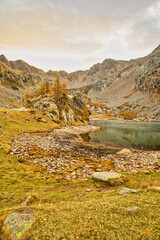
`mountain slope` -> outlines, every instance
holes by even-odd
[[[0,61],[0,107],[12,107],[21,105],[21,101],[22,97],[27,90],[30,89],[35,89],[37,85],[41,82],[41,78],[37,75],[26,73],[22,71],[16,70],[14,70],[9,67],[3,62]]]
[[[12,69],[15,70],[19,70],[24,72],[25,73],[40,74],[38,75],[44,74],[44,71],[40,69],[30,65],[24,61],[23,60],[9,61],[3,54],[1,55],[0,56],[0,61],[3,62]]]
[[[127,61],[109,59],[105,59],[102,63],[98,63],[92,66],[89,70],[81,71],[77,71],[70,73],[63,71],[52,71],[44,72],[43,70],[33,67],[21,60],[14,61],[10,61],[3,55],[0,56],[0,60],[10,67],[15,70],[22,70],[23,74],[29,74],[29,76],[40,79],[37,82],[37,88],[39,83],[46,79],[52,83],[58,73],[62,81],[65,80],[70,91],[72,94],[76,94],[80,92],[89,96],[93,101],[107,103],[110,108],[116,108],[127,103],[131,105],[137,104],[141,104],[145,106],[149,106],[149,110],[159,111],[159,89],[160,75],[159,71],[160,65],[160,44],[152,53],[147,56],[140,58]],[[20,84],[23,86],[24,85],[28,88],[32,88],[32,84]]]

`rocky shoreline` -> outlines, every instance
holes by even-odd
[[[104,120],[113,121],[117,121],[132,122],[159,122],[160,124],[160,119],[147,119],[141,120],[143,119],[136,119],[132,120],[117,118],[110,118],[104,117],[100,118],[96,117],[94,118],[95,117],[89,119],[92,120]]]
[[[30,164],[37,164],[42,166],[58,180],[65,180],[69,181],[75,179],[80,179],[84,180],[88,179],[93,172],[104,171],[114,171],[123,173],[136,173],[142,171],[146,173],[149,173],[153,171],[160,172],[160,151],[150,151],[130,149],[111,148],[102,144],[84,142],[79,134],[90,132],[98,129],[98,127],[88,125],[84,126],[74,126],[64,127],[60,129],[55,129],[49,132],[24,133],[17,136],[12,140],[12,142],[10,154],[16,156],[19,162]]]

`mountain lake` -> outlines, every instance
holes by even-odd
[[[115,146],[119,147],[144,149],[153,150],[160,150],[160,122],[139,122],[129,121],[113,120],[109,120],[91,119],[90,122],[91,125],[98,126],[101,128],[98,130],[82,136],[84,140],[100,143],[106,144],[111,146]]]

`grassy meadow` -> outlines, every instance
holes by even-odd
[[[120,186],[112,187],[90,180],[83,181],[77,180],[69,182],[63,181],[58,181],[53,174],[46,172],[45,168],[35,165],[30,165],[26,162],[22,163],[18,162],[16,158],[9,155],[10,145],[12,137],[23,132],[48,131],[59,126],[53,122],[46,116],[37,111],[18,112],[4,109],[0,109],[0,114],[0,239],[4,240],[11,239],[8,233],[3,226],[3,222],[6,216],[12,212],[29,213],[35,216],[35,222],[22,238],[25,240],[58,240],[62,239],[71,240],[79,239],[104,240],[160,240],[160,193],[155,191],[151,190],[152,186],[160,186],[160,179],[158,173],[152,172],[150,174],[140,173],[133,175],[126,174],[128,179],[124,186],[142,190],[136,194],[119,195],[119,190]],[[23,207],[21,204],[29,195],[32,196],[28,206]],[[132,211],[127,210],[127,207],[139,206],[138,210]],[[37,122],[36,118],[43,118],[48,122]]]

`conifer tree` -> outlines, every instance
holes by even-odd
[[[45,90],[46,94],[49,94],[50,90],[50,85],[48,80],[46,80],[45,83]]]
[[[59,107],[62,101],[62,97],[63,91],[62,86],[60,82],[60,78],[58,74],[53,84],[52,89],[53,97],[55,102]]]
[[[83,118],[83,120],[88,121],[89,119],[89,113],[87,105],[86,104],[83,110],[82,120]]]
[[[43,97],[45,95],[46,91],[45,86],[46,88],[45,83],[42,83],[42,84],[40,88],[40,93]]]
[[[30,107],[30,100],[31,98],[28,90],[25,94],[25,96],[23,98],[24,104],[25,102],[26,107]]]
[[[68,105],[69,101],[69,99],[67,87],[66,83],[65,82],[62,84],[62,88],[63,94],[62,95],[62,99],[65,105]]]

